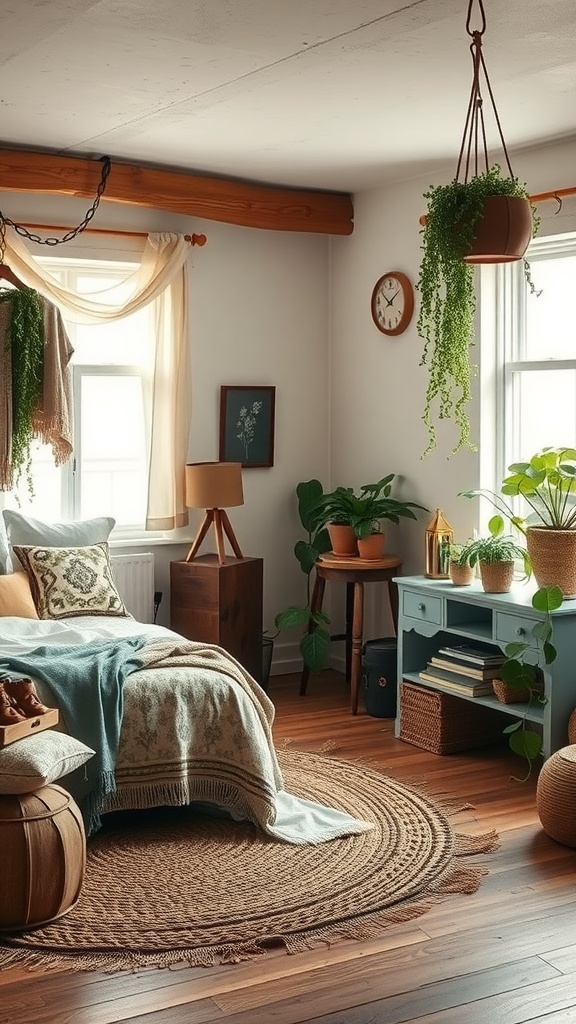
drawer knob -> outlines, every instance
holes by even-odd
[[[525,628],[523,627],[518,627],[516,631],[517,635],[520,636],[524,636],[526,632]]]
[[[417,607],[418,607],[418,610],[422,612],[425,611],[425,604],[423,603],[419,603]]]

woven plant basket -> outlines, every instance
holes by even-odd
[[[526,545],[532,564],[534,576],[539,587],[558,586],[564,597],[572,599],[576,597],[576,530],[557,530],[538,527],[529,527],[526,532]]]
[[[573,812],[576,801],[576,746],[567,746],[555,752],[544,762],[538,778],[536,801],[538,815],[544,830],[551,838],[564,845],[576,848],[576,817]]]
[[[449,572],[452,583],[456,586],[466,586],[471,585],[474,579],[475,572],[474,568],[468,565],[462,565],[451,561],[449,568]]]
[[[494,694],[500,702],[505,704],[522,703],[528,702],[530,695],[530,691],[526,688],[520,688],[511,686],[500,679],[492,679],[492,685]],[[544,681],[542,676],[536,683],[533,689],[536,693],[544,693]]]
[[[400,687],[400,739],[437,754],[450,754],[495,743],[502,739],[502,731],[509,720],[504,714],[471,701],[403,681]]]
[[[514,562],[490,562],[480,561],[479,566],[481,579],[483,590],[487,593],[508,593],[511,589],[514,577]]]

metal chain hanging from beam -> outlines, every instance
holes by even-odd
[[[74,228],[69,230],[61,237],[54,236],[43,238],[38,234],[30,231],[25,227],[8,218],[0,211],[0,262],[3,261],[5,245],[5,231],[6,225],[11,226],[19,235],[39,244],[54,246],[70,241],[79,235],[88,225],[94,216],[105,191],[107,181],[111,168],[111,161],[109,156],[104,156],[100,158],[103,164],[100,182],[99,182],[95,199],[81,222]]]

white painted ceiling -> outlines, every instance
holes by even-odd
[[[354,192],[417,173],[439,161],[457,159],[472,78],[472,62],[466,30],[467,0],[77,0],[0,0],[0,145],[98,157],[108,153],[112,158],[276,184]],[[483,52],[509,150],[576,134],[576,0],[484,0],[487,24]],[[488,106],[486,113],[492,147],[498,140]],[[480,26],[478,0],[473,1],[472,28]]]

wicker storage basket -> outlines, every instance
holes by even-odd
[[[400,739],[437,754],[448,754],[484,746],[501,740],[503,729],[510,719],[504,714],[480,704],[404,681],[400,684]]]

